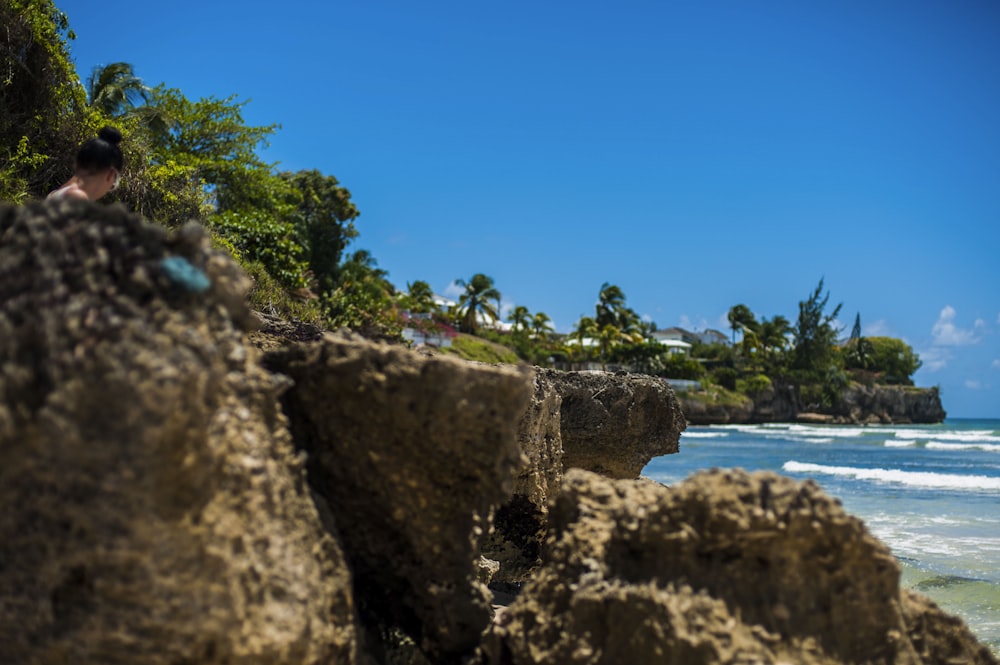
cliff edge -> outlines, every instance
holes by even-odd
[[[814,485],[772,475],[715,470],[669,488],[635,477],[650,456],[674,452],[686,421],[672,391],[661,382],[625,374],[576,375],[446,360],[403,348],[289,324],[253,333],[257,322],[243,303],[248,281],[229,257],[213,251],[203,230],[192,225],[169,234],[118,208],[65,202],[0,208],[0,639],[0,663],[265,665],[296,663],[485,665],[650,662],[695,663],[998,663],[964,626],[923,597],[899,589],[899,569],[884,545]],[[505,608],[485,585],[493,575],[521,593]]]
[[[778,422],[806,422],[832,424],[932,424],[942,422],[947,415],[942,405],[938,388],[918,388],[909,386],[875,385],[850,383],[833,406],[803,404],[794,386],[776,384],[752,396],[719,395],[708,391],[677,394],[682,409],[690,424],[697,425],[726,424],[744,424]]]

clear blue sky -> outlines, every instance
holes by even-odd
[[[592,311],[602,282],[620,285],[631,307],[663,327],[726,328],[725,314],[743,302],[760,318],[781,314],[792,320],[821,277],[841,310],[845,336],[860,311],[864,334],[902,337],[922,356],[917,385],[940,385],[951,417],[1000,416],[1000,4],[992,0],[711,1],[437,2],[358,0],[324,2],[56,0],[78,36],[70,48],[83,78],[98,64],[127,60],[148,84],[167,83],[190,98],[240,96],[249,124],[282,124],[264,155],[285,170],[316,169],[339,178],[361,210],[356,247],[370,250],[397,288],[419,279],[446,295],[453,280],[482,272],[493,278],[505,301],[548,313],[562,333]]]

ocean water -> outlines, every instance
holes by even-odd
[[[902,566],[902,584],[932,598],[944,610],[962,617],[980,640],[1000,655],[1000,420],[949,419],[943,424],[917,426],[829,426],[781,424],[691,427],[681,435],[680,453],[653,459],[645,468],[642,475],[665,484],[675,484],[697,470],[715,467],[773,471],[801,480],[812,477],[827,493],[840,499],[847,511],[863,519],[870,531],[890,547]]]

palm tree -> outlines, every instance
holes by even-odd
[[[596,307],[595,320],[599,328],[609,325],[620,327],[620,320],[625,309],[625,296],[620,287],[606,282],[602,284],[599,294],[599,299]]]
[[[528,329],[531,323],[531,315],[527,307],[520,305],[514,307],[507,320],[512,323],[512,328],[514,332],[516,332]]]
[[[475,334],[478,326],[478,316],[481,314],[492,321],[496,321],[500,317],[490,300],[500,301],[500,293],[494,286],[492,278],[477,272],[468,283],[463,280],[457,280],[456,284],[465,290],[459,298],[459,310],[462,314],[462,326],[465,331]]]
[[[576,355],[583,356],[585,352],[584,345],[584,339],[593,339],[597,333],[597,328],[596,321],[590,317],[581,317],[577,323],[573,332],[576,340],[576,345],[567,345],[567,349],[570,351],[570,355]]]
[[[612,324],[606,324],[598,330],[598,340],[599,350],[602,366],[606,367],[609,354],[611,349],[622,341],[623,335],[622,331],[616,326]]]
[[[547,337],[548,333],[554,332],[554,328],[551,324],[551,320],[549,316],[543,312],[537,312],[533,318],[531,324],[533,334],[536,339]]]
[[[407,294],[404,299],[405,306],[413,313],[428,313],[433,311],[436,307],[433,296],[433,292],[430,286],[427,282],[421,280],[417,280],[411,283],[407,283]]]
[[[733,343],[735,346],[735,338],[737,330],[744,329],[756,329],[757,323],[753,314],[747,306],[743,304],[738,304],[731,308],[728,314],[728,320],[733,331]]]
[[[765,318],[761,322],[759,327],[758,338],[765,356],[771,357],[774,351],[783,351],[788,347],[789,343],[788,335],[792,333],[792,328],[790,323],[784,316],[778,315],[769,320]]]
[[[146,103],[149,98],[151,91],[134,72],[132,64],[124,62],[118,62],[95,67],[87,81],[88,98],[90,106],[100,110],[109,117],[119,117]]]

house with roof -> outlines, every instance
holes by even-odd
[[[662,345],[667,347],[670,354],[688,355],[694,343],[698,339],[691,333],[681,328],[675,327],[655,331],[650,335]]]
[[[707,345],[716,344],[729,344],[731,338],[719,330],[713,329],[707,329],[700,332],[694,333],[700,343]]]

